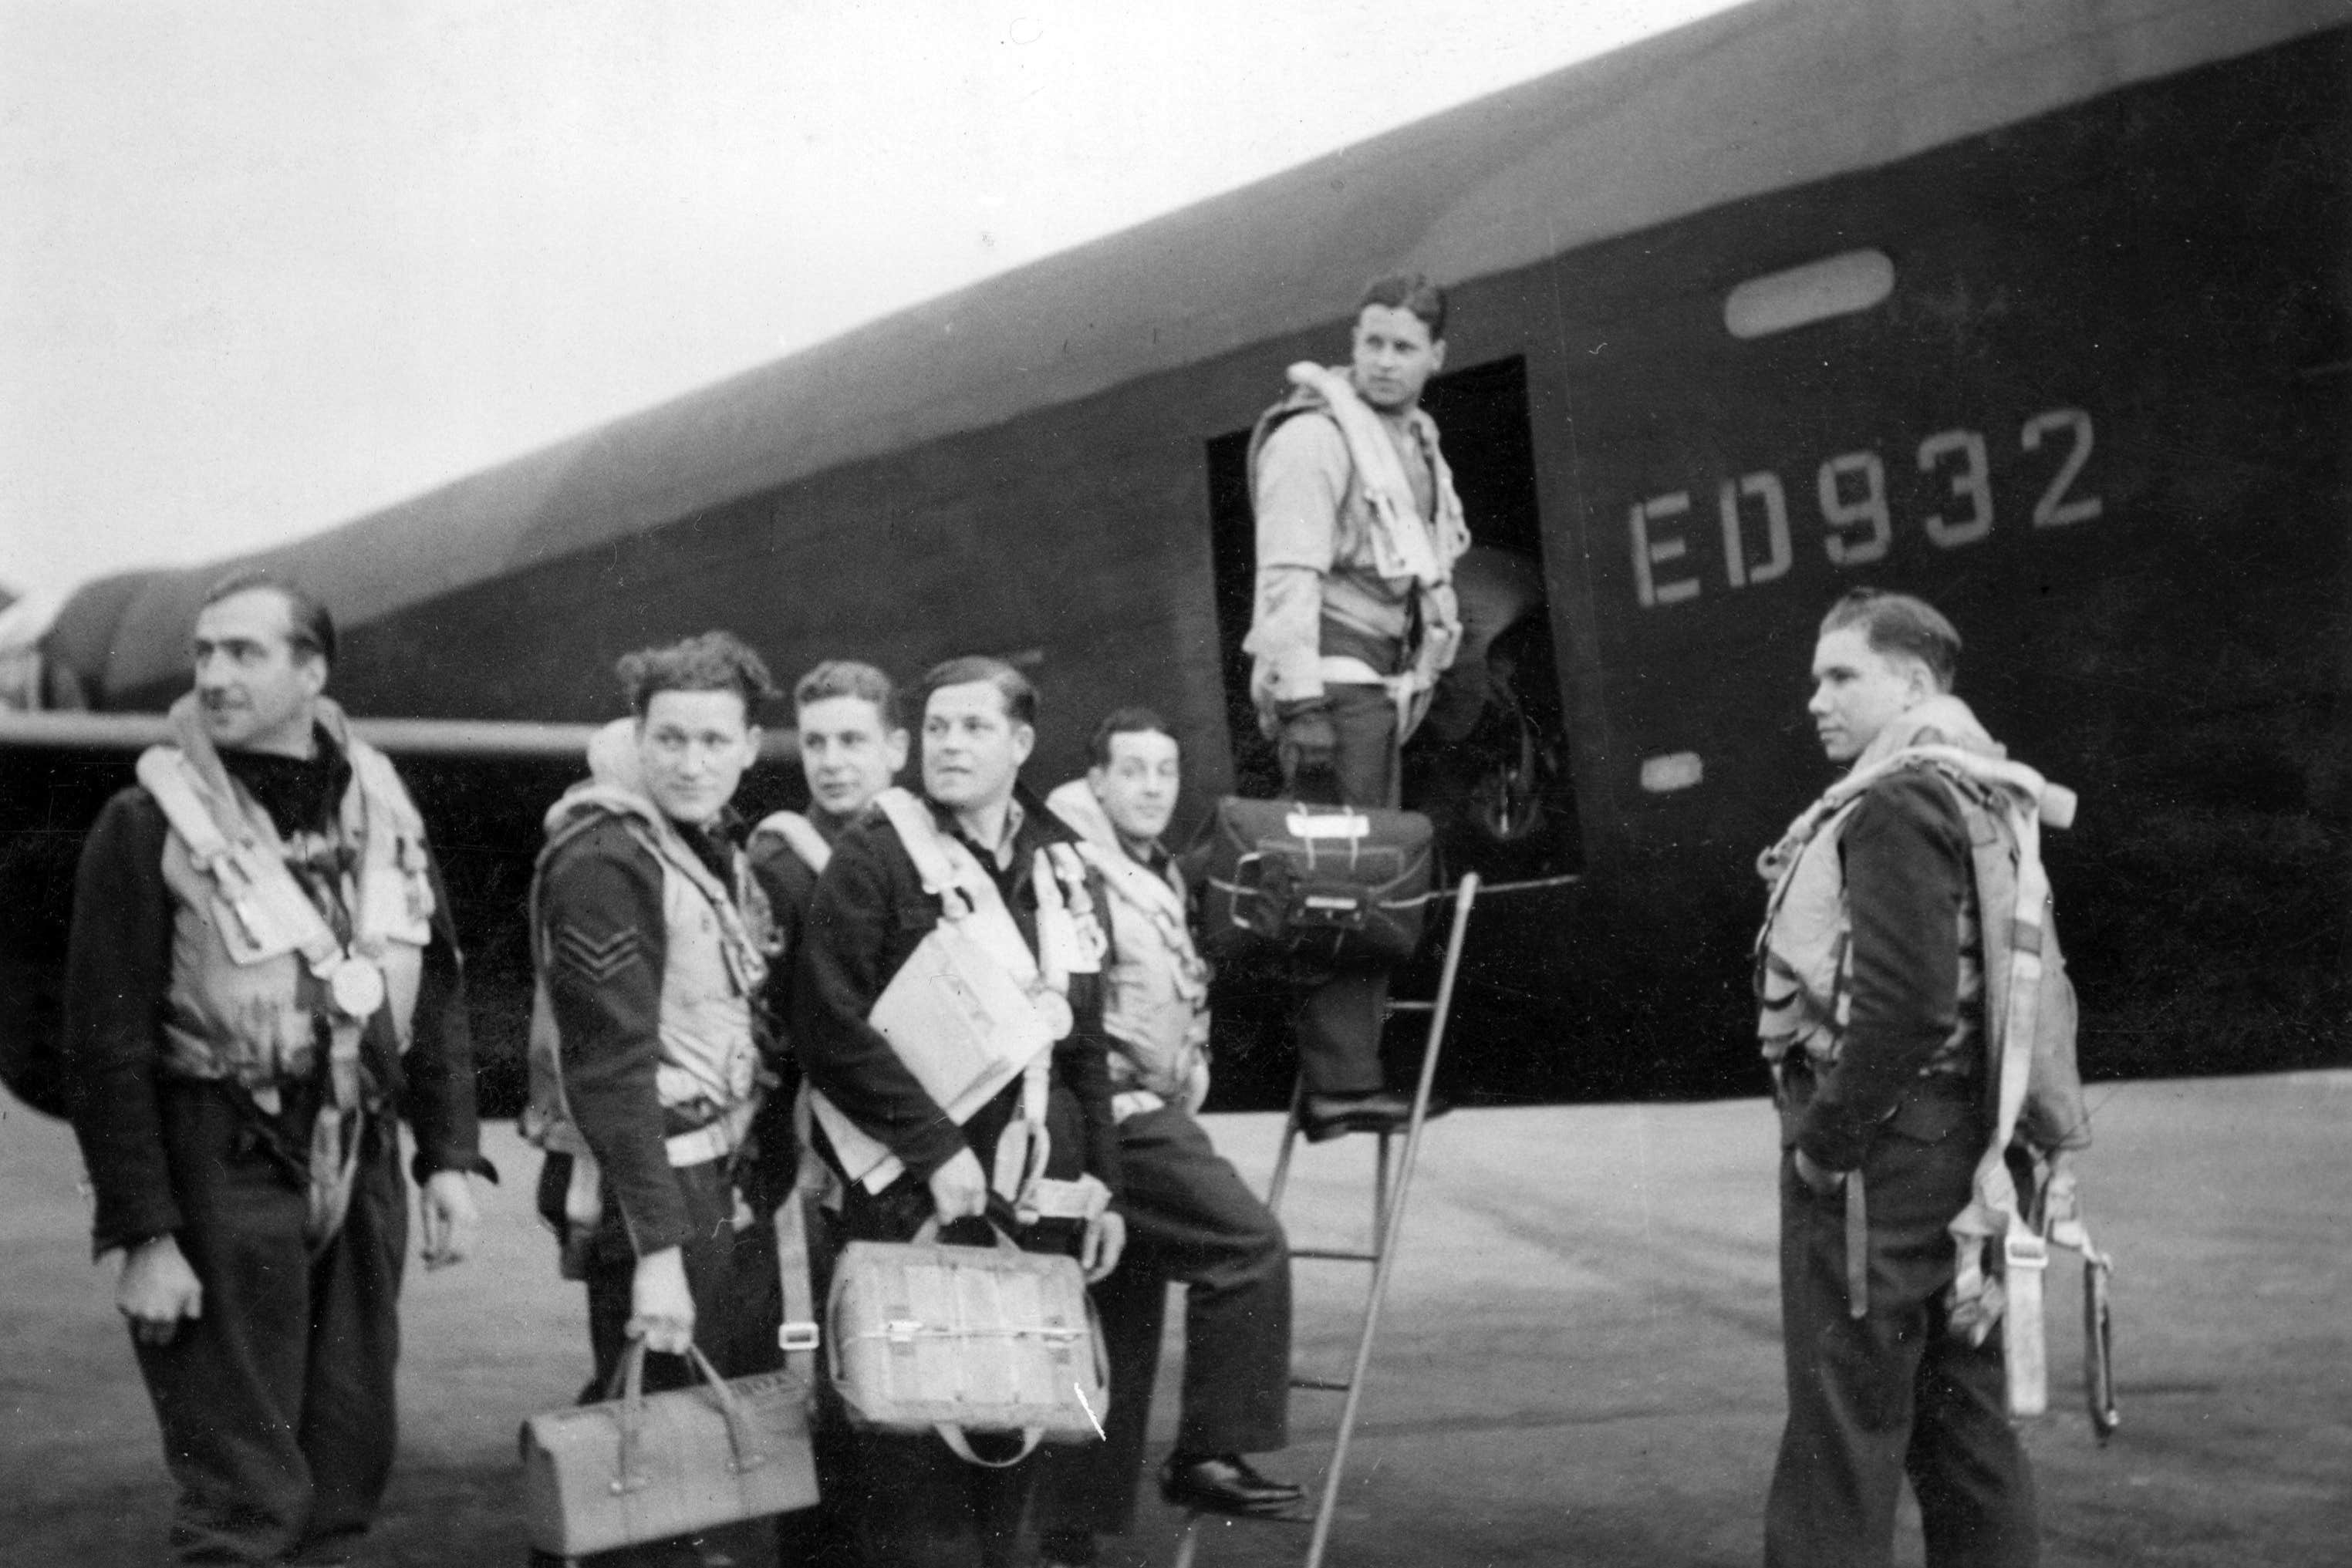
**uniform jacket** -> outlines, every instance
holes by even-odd
[[[749,874],[727,818],[713,832],[667,823],[677,851],[696,856],[708,878],[696,878],[649,849],[642,812],[574,796],[572,810],[596,818],[555,847],[541,873],[538,917],[545,936],[547,991],[560,1041],[563,1103],[640,1255],[683,1243],[688,1225],[685,1200],[671,1172],[665,1140],[740,1103],[753,1092],[768,1041],[754,1006],[764,970],[746,968],[704,886],[712,883],[748,905],[746,925],[764,928],[764,900],[749,897]]]
[[[1831,938],[1843,946],[1839,998],[1824,1040],[1811,1051],[1801,1092],[1787,1098],[1787,1137],[1826,1170],[1857,1167],[1881,1126],[1906,1111],[1921,1079],[1930,1076],[1981,1084],[1984,1070],[1983,981],[1972,857],[1966,823],[1948,788],[1930,773],[1905,769],[1878,779],[1810,851],[1836,854],[1843,882],[1843,927]],[[1854,764],[1858,768],[1921,740],[1990,748],[1993,744],[1957,699],[1947,698],[1891,726]]]
[[[815,892],[796,959],[792,1030],[804,1074],[843,1114],[888,1146],[919,1182],[969,1145],[990,1170],[996,1139],[1018,1106],[1017,1079],[960,1128],[929,1095],[866,1018],[892,977],[940,919],[939,909],[887,817],[874,808],[843,835]],[[1111,1114],[1100,975],[1072,975],[1068,998],[1076,1021],[1070,1034],[1054,1046],[1047,1125],[1054,1142],[1054,1175],[1075,1166],[1103,1180],[1116,1197],[1120,1187],[1117,1132]],[[1016,794],[1022,815],[1006,868],[986,850],[966,844],[995,881],[1025,942],[1036,950],[1037,900],[1032,882],[1035,852],[1045,844],[1075,838],[1031,793]],[[956,833],[951,818],[933,809],[942,833]],[[1097,878],[1090,878],[1097,908],[1104,896]]]

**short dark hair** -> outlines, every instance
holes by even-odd
[[[1859,625],[1869,646],[1880,654],[1906,654],[1924,662],[1944,692],[1954,690],[1962,643],[1959,633],[1944,615],[1918,597],[1857,586],[1833,603],[1821,625],[1822,635]]]
[[[846,697],[867,701],[877,708],[886,733],[906,729],[898,692],[888,675],[877,667],[858,661],[833,660],[822,663],[806,673],[796,684],[792,695],[796,711],[824,700]]]
[[[643,719],[654,696],[664,691],[734,691],[740,696],[747,723],[753,719],[761,704],[777,692],[763,661],[757,653],[729,632],[716,630],[671,644],[641,650],[622,656],[614,669],[632,712]]]
[[[1172,740],[1176,738],[1171,728],[1154,710],[1141,706],[1129,706],[1114,710],[1098,724],[1088,745],[1093,766],[1108,767],[1111,759],[1110,751],[1112,740],[1120,734],[1156,733],[1166,735]]]
[[[265,569],[252,568],[235,570],[214,582],[200,601],[199,611],[231,597],[248,591],[264,591],[278,594],[287,607],[289,623],[289,643],[295,651],[320,658],[331,665],[336,656],[337,636],[333,619],[323,603],[302,588]]]
[[[1400,272],[1381,277],[1367,286],[1358,304],[1356,314],[1360,317],[1364,309],[1374,305],[1408,311],[1421,320],[1427,329],[1433,342],[1443,338],[1448,306],[1445,291],[1423,273]]]
[[[947,660],[929,670],[920,681],[919,712],[927,708],[929,696],[943,687],[984,682],[994,686],[1002,697],[1006,716],[1015,723],[1034,727],[1037,705],[1035,687],[1014,666],[1000,659],[979,655],[969,655]]]

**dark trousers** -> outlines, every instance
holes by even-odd
[[[853,1430],[846,1495],[839,1500],[869,1568],[927,1568],[979,1563],[984,1568],[1006,1568],[1014,1561],[1017,1540],[1038,1464],[1034,1458],[1003,1469],[964,1463],[939,1437]],[[877,1196],[852,1183],[845,1197],[840,1230],[845,1240],[902,1241],[910,1239],[935,1209],[927,1184],[908,1176]],[[1022,1229],[1013,1239],[1028,1251],[1075,1251],[1078,1228],[1069,1222],[1044,1221]],[[1056,1140],[1048,1171],[1058,1177],[1076,1175],[1077,1154]],[[943,1240],[985,1244],[986,1229],[977,1220],[965,1220],[942,1236]],[[971,1446],[986,1458],[1012,1451],[1017,1439],[980,1434]],[[988,1169],[992,1148],[975,1149]]]
[[[1380,1052],[1391,976],[1386,969],[1345,969],[1305,990],[1294,1028],[1306,1089],[1311,1093],[1358,1093],[1380,1089],[1384,1082]],[[1396,708],[1385,687],[1338,684],[1326,688],[1338,745],[1329,773],[1301,772],[1286,746],[1280,754],[1286,787],[1296,798],[1308,802],[1394,809],[1401,800],[1402,776]]]
[[[298,1552],[325,1556],[369,1526],[389,1475],[395,1441],[396,1300],[405,1244],[407,1207],[394,1129],[380,1124],[368,1132],[344,1228],[315,1259],[302,1234],[309,1203],[301,1180],[259,1145],[253,1128],[220,1090],[205,1084],[171,1085],[163,1098],[166,1147],[183,1225],[176,1238],[203,1287],[202,1313],[164,1346],[133,1345],[162,1428],[167,1465],[180,1489],[170,1532],[174,1561],[184,1563],[268,1563]]]
[[[1101,1444],[1050,1450],[1042,1470],[1037,1511],[1042,1530],[1124,1533],[1131,1527],[1165,1316],[1168,1283],[1186,1285],[1184,1375],[1177,1448],[1191,1454],[1260,1453],[1286,1446],[1291,1323],[1291,1282],[1287,1244],[1279,1224],[1188,1113],[1172,1107],[1131,1117],[1119,1125],[1129,1240],[1118,1270],[1093,1289],[1108,1347],[1111,1399]]]
[[[673,1171],[684,1197],[690,1230],[681,1252],[696,1317],[695,1343],[725,1378],[776,1371],[785,1364],[776,1333],[783,1314],[772,1203],[766,1200],[762,1163],[748,1153],[733,1162],[718,1160]],[[593,1375],[581,1394],[583,1404],[604,1398],[627,1346],[635,1259],[618,1213],[609,1197],[589,1255],[586,1281]],[[728,1525],[698,1536],[603,1553],[589,1561],[616,1568],[698,1563],[697,1542],[718,1549],[743,1568],[769,1568],[777,1562],[777,1524],[769,1519]],[[685,1355],[648,1354],[644,1384],[650,1393],[700,1382],[700,1373]]]
[[[672,1172],[686,1200],[690,1233],[681,1250],[696,1315],[695,1343],[724,1376],[736,1377],[775,1370],[784,1365],[776,1333],[782,1318],[781,1280],[771,1203],[764,1201],[758,1162],[746,1158],[730,1173],[729,1161],[718,1160]],[[593,1374],[587,1398],[601,1398],[626,1347],[635,1259],[616,1210],[609,1201],[591,1255],[586,1281]],[[646,1385],[649,1391],[685,1386],[699,1378],[688,1357],[653,1354],[647,1357]]]
[[[1782,1300],[1789,1414],[1767,1504],[1767,1568],[1863,1568],[1889,1563],[1898,1491],[1906,1474],[1919,1500],[1930,1568],[2031,1568],[2039,1561],[2033,1485],[2023,1451],[2006,1418],[2000,1333],[1976,1348],[1948,1333],[1944,1292],[1954,1274],[1954,1249],[1946,1226],[1969,1200],[1973,1166],[1984,1143],[1980,1117],[1967,1115],[1929,1142],[1891,1128],[1881,1134],[1862,1168],[1870,1247],[1867,1315],[1856,1321],[1847,1313],[1844,1195],[1816,1196],[1795,1176],[1792,1158],[1784,1153],[1780,1177]]]

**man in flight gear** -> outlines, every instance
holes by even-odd
[[[811,800],[807,812],[776,811],[756,825],[746,848],[751,865],[773,915],[766,999],[769,1017],[782,1025],[792,1017],[792,981],[815,887],[838,841],[907,763],[910,744],[895,686],[884,671],[855,661],[827,661],[808,671],[793,688],[798,749]],[[797,1055],[788,1048],[778,1056],[780,1081],[755,1124],[772,1198],[788,1202],[798,1188],[813,1303],[823,1311],[839,1247],[840,1185],[793,1129],[805,1119]],[[856,1562],[855,1545],[837,1503],[849,1486],[851,1457],[845,1415],[828,1387],[820,1387],[813,1437],[821,1498],[816,1507],[787,1521],[782,1527],[790,1560],[821,1568]]]
[[[1782,1307],[1789,1412],[1767,1506],[1766,1563],[1775,1568],[1888,1563],[1898,1493],[1907,1474],[1919,1502],[1930,1563],[2027,1568],[2038,1561],[2033,1479],[2006,1410],[2001,1330],[1973,1345],[1954,1322],[1955,1247],[1948,1228],[1971,1202],[1977,1165],[1990,1140],[1987,972],[1969,829],[1954,795],[1929,768],[1904,767],[1869,782],[1849,811],[1800,844],[1796,832],[1766,860],[1779,890],[1762,942],[1761,1034],[1775,1075],[1785,1152],[1780,1175]],[[1811,712],[1827,758],[1861,773],[1906,747],[1933,744],[1990,758],[2003,754],[1951,690],[1961,641],[1948,621],[1917,598],[1859,589],[1840,601],[1824,619],[1813,659]]]
[[[767,898],[772,921],[767,994],[768,1014],[780,1023],[791,1019],[793,967],[816,885],[837,843],[908,761],[910,741],[894,685],[882,670],[856,661],[826,661],[806,673],[793,689],[798,748],[811,799],[807,812],[777,811],[756,824],[746,848],[751,866]],[[766,1151],[772,1162],[792,1152],[789,1128],[799,1069],[788,1051],[783,1065],[786,1081],[761,1113],[761,1125],[785,1128],[785,1146]],[[790,1180],[790,1168],[777,1167]]]
[[[1018,770],[1034,745],[1035,691],[1019,672],[997,660],[962,657],[932,669],[923,684],[920,795],[888,789],[836,843],[808,914],[793,989],[795,1043],[811,1089],[816,1146],[844,1183],[843,1228],[847,1239],[907,1240],[929,1219],[943,1226],[992,1212],[1011,1222],[1016,1242],[1034,1251],[1076,1251],[1090,1281],[1108,1276],[1123,1249],[1118,1133],[1110,1110],[1100,969],[1107,952],[1101,879],[1076,855],[1073,834],[1018,784]],[[871,1016],[952,901],[971,940],[1029,997],[1040,1028],[1023,1039],[1051,1040],[977,1105],[942,1106]],[[849,1509],[870,1562],[900,1564],[969,1561],[974,1545],[985,1568],[1010,1563],[1034,1461],[1002,1470],[964,1464],[939,1439],[861,1432]]]
[[[540,1210],[563,1239],[567,1272],[585,1280],[593,1373],[583,1398],[601,1396],[633,1339],[645,1341],[648,1390],[683,1386],[696,1377],[686,1351],[696,1346],[725,1377],[780,1368],[781,1285],[772,1213],[751,1130],[772,1068],[767,1028],[760,1013],[768,915],[737,842],[742,828],[730,803],[760,747],[756,709],[774,690],[760,656],[728,632],[715,632],[623,657],[616,669],[634,716],[605,727],[590,747],[591,776],[551,807],[532,904],[533,944],[554,1039],[535,1029],[528,1134],[549,1151],[539,1191]]]
[[[411,1122],[427,1267],[467,1257],[478,1222],[468,1174],[480,1170],[473,1070],[454,929],[419,815],[394,769],[323,694],[336,650],[332,618],[300,590],[261,574],[241,574],[210,591],[194,625],[194,689],[171,709],[172,742],[140,758],[137,784],[109,801],[84,845],[68,952],[65,1036],[74,1124],[96,1197],[95,1249],[124,1254],[118,1292],[179,1490],[170,1533],[176,1562],[215,1563],[340,1563],[372,1521],[394,1459],[396,1311],[408,1222],[395,1115]]]
[[[1127,707],[1107,716],[1093,736],[1089,772],[1055,789],[1046,804],[1082,836],[1081,852],[1101,871],[1108,895],[1112,946],[1106,1007],[1114,1115],[1118,1122],[1129,1244],[1120,1270],[1095,1289],[1108,1350],[1112,1396],[1104,1444],[1051,1453],[1040,1488],[1040,1535],[1047,1565],[1091,1568],[1097,1533],[1126,1534],[1130,1526],[1171,1280],[1187,1285],[1184,1383],[1176,1447],[1160,1476],[1163,1495],[1177,1504],[1240,1516],[1286,1516],[1298,1506],[1302,1489],[1262,1476],[1242,1457],[1286,1446],[1291,1315],[1289,1254],[1282,1228],[1230,1163],[1216,1154],[1194,1115],[1208,1092],[1208,970],[1193,944],[1185,880],[1161,842],[1181,785],[1179,743],[1155,713]]]
[[[1451,665],[1462,634],[1451,571],[1470,540],[1433,422],[1418,405],[1428,379],[1444,365],[1444,294],[1423,276],[1384,277],[1367,288],[1354,322],[1350,367],[1291,366],[1292,392],[1258,422],[1250,453],[1256,547],[1255,611],[1244,648],[1254,656],[1252,688],[1262,723],[1276,741],[1287,793],[1301,800],[1394,810],[1401,802],[1402,746],[1427,710],[1438,677]],[[1385,968],[1330,972],[1307,991],[1297,1023],[1308,1136],[1396,1127],[1410,1114],[1410,1099],[1385,1090],[1379,1051],[1390,978]]]

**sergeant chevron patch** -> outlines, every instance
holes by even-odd
[[[593,985],[606,984],[644,956],[640,935],[633,928],[622,928],[601,937],[592,936],[575,926],[560,924],[553,935],[554,954],[559,963]]]

